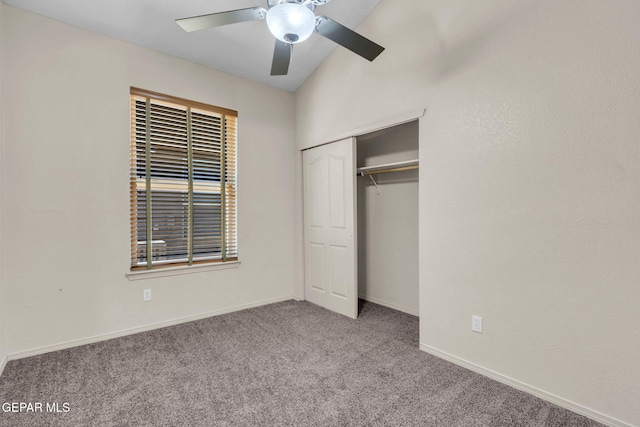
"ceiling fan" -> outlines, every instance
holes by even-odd
[[[236,23],[249,21],[266,20],[269,29],[276,39],[271,72],[271,76],[287,75],[292,53],[293,45],[307,39],[314,31],[372,62],[382,52],[384,48],[326,16],[314,14],[315,7],[327,4],[331,0],[268,0],[268,10],[260,6],[180,19],[175,20],[185,31],[189,32]]]

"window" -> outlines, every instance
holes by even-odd
[[[131,204],[131,270],[170,266],[231,261],[237,261],[236,159],[237,112],[131,87],[131,171],[130,182]]]

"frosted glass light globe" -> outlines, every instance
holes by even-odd
[[[277,39],[289,43],[298,43],[307,39],[313,33],[315,26],[315,15],[312,10],[303,5],[295,3],[281,3],[268,10],[266,18],[268,28]]]

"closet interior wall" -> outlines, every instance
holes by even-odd
[[[358,290],[359,298],[418,316],[418,169],[395,172],[373,174],[377,187],[369,176],[359,176],[357,180],[358,266]],[[418,120],[357,137],[357,168],[418,159]]]

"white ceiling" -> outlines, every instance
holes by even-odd
[[[270,33],[264,21],[247,22],[190,33],[186,33],[175,23],[175,19],[256,6],[267,7],[267,0],[30,0],[2,0],[7,4],[21,8],[87,29],[243,77],[289,91],[295,91],[338,45],[314,33],[307,41],[294,46],[292,60],[287,76],[269,76],[275,40]],[[316,9],[316,14],[325,15],[350,28],[355,28],[359,22],[373,10],[379,0],[335,0]]]

